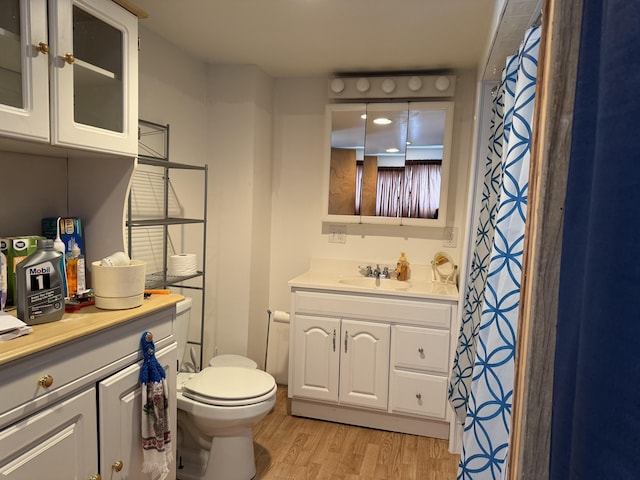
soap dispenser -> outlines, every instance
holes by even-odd
[[[396,269],[397,275],[397,280],[404,281],[408,280],[409,276],[409,263],[406,257],[405,252],[401,252],[401,254],[398,260]]]

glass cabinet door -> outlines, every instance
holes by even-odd
[[[123,129],[124,96],[123,67],[124,58],[123,54],[124,32],[105,22],[74,4],[72,8],[73,24],[73,51],[74,59],[73,70],[74,122],[121,133]]]
[[[49,141],[48,103],[48,53],[49,49],[47,35],[46,0],[0,0],[0,134],[15,137]]]
[[[137,18],[110,0],[58,0],[55,7],[56,14],[50,28],[56,30],[55,60],[52,69],[52,94],[56,96],[53,103],[52,124],[53,144],[83,146],[96,150],[120,153],[135,154],[137,147]]]
[[[19,0],[5,0],[0,3],[0,102],[4,105],[15,107],[20,109],[24,108],[24,104],[22,80],[21,41],[21,19],[20,4]]]

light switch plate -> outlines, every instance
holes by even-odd
[[[444,232],[443,245],[444,247],[455,248],[457,245],[457,227],[445,227]]]
[[[328,242],[331,243],[337,243],[346,244],[346,225],[332,225],[329,227],[329,231]]]

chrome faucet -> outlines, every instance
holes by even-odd
[[[381,269],[380,265],[378,263],[375,268],[375,270],[372,266],[368,265],[363,266],[359,266],[360,273],[365,277],[382,278],[390,278],[389,268],[386,266]]]

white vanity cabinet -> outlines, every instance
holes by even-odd
[[[292,289],[289,382],[292,414],[296,415],[438,438],[449,438],[453,418],[447,406],[446,396],[451,358],[452,321],[456,313],[457,301],[384,293],[371,294],[327,289],[304,288],[293,285]]]
[[[294,361],[296,365],[292,387],[294,396],[384,410],[387,410],[390,325],[362,321],[344,320],[338,318],[297,315],[293,334],[296,347]]]
[[[172,324],[175,319],[175,306],[170,306],[138,317],[130,313],[127,321],[0,365],[0,396],[3,400],[0,406],[0,477],[18,480],[29,480],[45,476],[58,479],[103,479],[112,478],[147,479],[141,472],[142,460],[140,428],[142,405],[138,376],[142,360],[139,344],[142,333],[148,331],[153,334],[157,358],[168,374],[171,435],[176,433],[175,373],[177,365],[176,345],[172,333]],[[170,478],[175,478],[175,466],[172,464]],[[175,457],[175,442],[170,444]]]
[[[47,0],[5,0],[0,8],[0,99],[0,135],[17,139],[50,143],[54,145],[110,153],[133,155],[137,154],[138,80],[137,65],[138,25],[136,17],[110,0],[50,0],[47,5]]]

